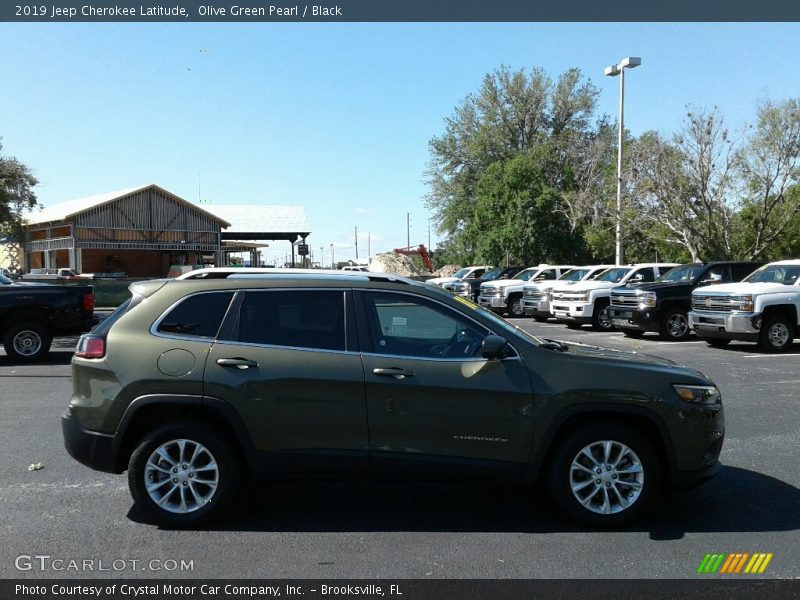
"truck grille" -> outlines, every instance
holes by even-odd
[[[632,307],[638,307],[639,299],[635,294],[631,294],[611,293],[611,306]]]
[[[501,296],[502,294],[501,290],[497,288],[481,287],[480,293],[484,296]]]
[[[571,302],[583,302],[583,293],[554,292],[553,293],[553,300]]]
[[[525,289],[523,294],[524,298],[531,299],[539,299],[543,298],[547,295],[544,291],[529,289]]]
[[[735,308],[730,304],[730,299],[726,297],[704,296],[692,296],[692,309],[700,311],[731,312]]]

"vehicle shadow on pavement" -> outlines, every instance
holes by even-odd
[[[202,529],[232,531],[310,532],[395,531],[445,532],[506,532],[539,533],[595,531],[563,516],[553,504],[543,486],[532,488],[486,484],[366,481],[316,482],[248,484],[237,502],[226,515]],[[725,467],[715,479],[695,490],[674,493],[671,503],[662,502],[651,515],[621,531],[647,531],[654,540],[680,539],[688,532],[725,532],[784,531],[800,529],[800,489],[768,476],[740,468]],[[134,505],[127,515],[134,522],[147,523]]]
[[[49,354],[41,360],[30,363],[24,363],[10,359],[4,352],[0,351],[0,367],[9,366],[14,366],[18,367],[27,366],[69,365],[74,354],[75,348],[74,342],[68,346],[61,347],[54,341]]]

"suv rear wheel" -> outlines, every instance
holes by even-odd
[[[787,350],[791,346],[794,336],[793,331],[793,326],[789,319],[781,315],[774,315],[763,318],[759,336],[759,340],[758,344],[760,349],[767,352],[779,352]]]
[[[652,444],[631,427],[613,422],[600,422],[573,430],[556,449],[550,468],[549,479],[551,493],[558,506],[570,515],[592,525],[604,527],[616,527],[637,518],[647,510],[655,499],[661,484],[659,466]]]
[[[183,421],[156,429],[142,439],[130,458],[128,477],[130,491],[138,507],[156,524],[178,528],[195,526],[219,515],[234,499],[241,477],[240,460],[231,441],[203,422]]]

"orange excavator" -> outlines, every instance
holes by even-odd
[[[392,251],[406,256],[417,255],[421,256],[423,262],[429,273],[434,271],[430,257],[425,245],[421,244],[418,246],[412,246],[404,248],[397,248]]]

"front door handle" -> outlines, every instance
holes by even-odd
[[[219,358],[216,362],[219,366],[226,367],[232,367],[240,369],[247,369],[253,367],[258,367],[258,362],[242,358]]]
[[[373,368],[373,374],[381,376],[385,376],[392,377],[396,379],[401,380],[414,375],[413,372],[404,369],[398,368]]]

